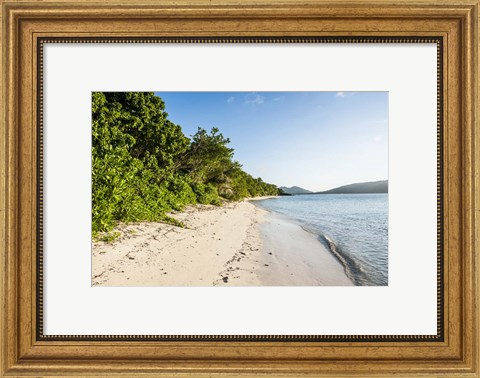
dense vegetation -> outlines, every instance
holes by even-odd
[[[92,229],[95,236],[100,231],[109,231],[120,221],[161,221],[176,222],[166,215],[171,210],[182,210],[185,205],[198,203],[205,204],[222,205],[222,199],[231,200],[239,200],[243,198],[267,195],[277,195],[280,191],[275,185],[264,183],[261,178],[255,178],[243,171],[241,165],[233,159],[233,149],[228,146],[230,141],[221,134],[216,127],[209,132],[200,128],[190,140],[183,133],[181,127],[168,120],[163,100],[152,93],[137,92],[117,93],[93,92],[92,97]]]

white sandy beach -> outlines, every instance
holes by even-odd
[[[113,242],[98,241],[93,244],[92,261],[92,285],[97,286],[320,286],[349,286],[354,285],[346,275],[342,265],[316,237],[289,220],[273,214],[246,201],[226,204],[221,207],[201,205],[187,208],[185,212],[170,215],[184,222],[186,229],[162,223],[145,222],[119,226],[116,230],[122,235]]]

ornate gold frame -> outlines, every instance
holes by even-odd
[[[292,0],[258,1],[206,1],[200,0],[156,2],[151,0],[127,2],[116,0],[99,3],[91,0],[41,1],[2,1],[2,74],[1,165],[1,228],[2,296],[1,329],[2,335],[1,376],[32,375],[70,375],[143,374],[147,375],[196,374],[257,374],[290,375],[308,374],[320,376],[345,375],[412,375],[479,376],[479,345],[477,238],[479,187],[479,174],[474,163],[480,156],[478,150],[478,28],[479,0],[439,2],[378,0],[373,4],[364,0],[323,3],[317,0],[296,3]],[[443,225],[443,338],[436,340],[302,340],[200,340],[127,340],[114,336],[104,340],[70,338],[52,339],[38,337],[40,318],[36,298],[42,289],[37,280],[42,268],[36,253],[39,242],[38,226],[39,170],[43,159],[38,159],[41,104],[38,42],[46,38],[97,37],[111,38],[186,37],[238,38],[255,36],[264,38],[302,37],[393,37],[407,40],[419,37],[440,38],[442,48],[441,119],[443,126],[441,145]]]

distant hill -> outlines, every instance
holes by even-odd
[[[285,193],[293,195],[296,194],[312,194],[313,192],[297,186],[293,186],[291,187],[280,187],[281,190]]]
[[[388,180],[384,180],[382,181],[368,182],[360,183],[356,183],[343,186],[326,191],[316,193],[320,194],[351,194],[374,193],[388,193]]]

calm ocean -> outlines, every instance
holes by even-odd
[[[369,286],[388,286],[388,194],[318,194],[316,195],[301,195],[287,196],[258,201],[254,201],[254,203],[270,211],[282,214],[296,221],[306,230],[317,235],[320,241],[325,244],[344,266],[347,274],[356,285]]]

